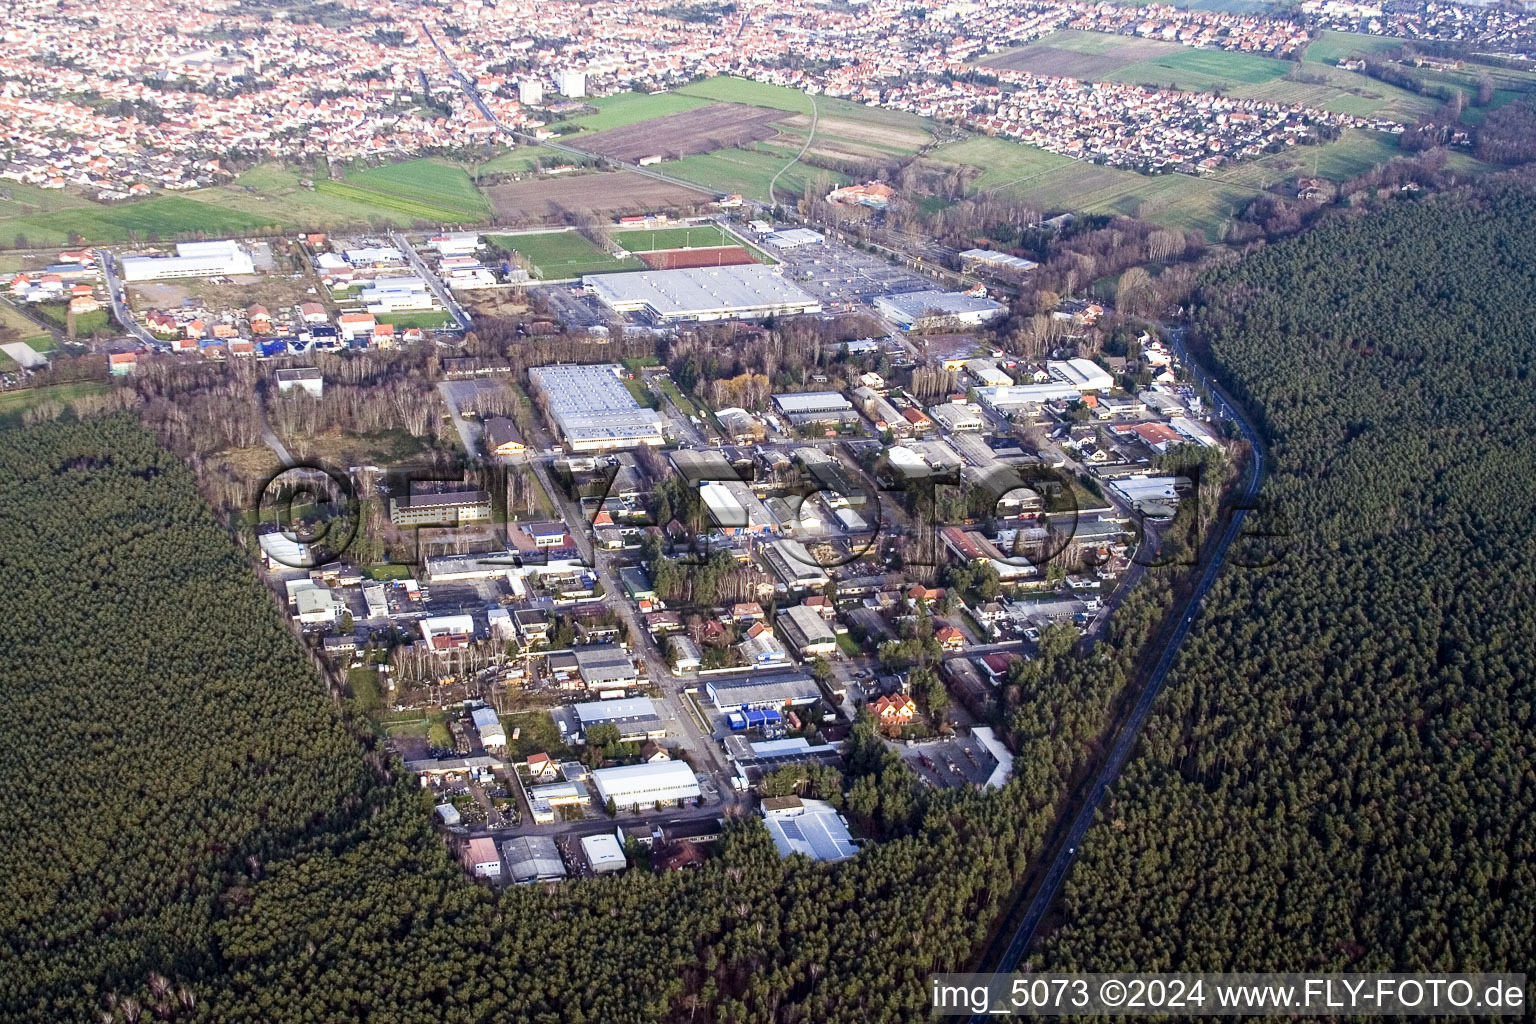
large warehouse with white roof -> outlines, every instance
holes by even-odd
[[[123,280],[129,282],[181,278],[253,274],[255,270],[252,257],[233,240],[177,243],[177,256],[141,256],[125,257],[120,260]]]
[[[611,799],[617,808],[626,808],[671,803],[700,797],[702,791],[692,769],[685,761],[663,761],[659,762],[593,770],[591,778],[603,803]]]
[[[777,269],[757,264],[748,265],[589,275],[583,277],[583,287],[616,313],[642,313],[660,322],[704,321],[820,312],[820,301],[791,282]]]
[[[621,379],[621,368],[615,364],[582,365],[566,364],[529,368],[530,381],[546,396],[549,414],[566,442],[577,452],[665,444],[661,418],[655,411],[640,407]]]

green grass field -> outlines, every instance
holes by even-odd
[[[376,322],[393,325],[399,329],[412,328],[420,328],[426,330],[436,330],[451,324],[451,317],[443,310],[420,310],[394,313],[377,314]]]
[[[614,232],[613,239],[618,245],[630,252],[643,252],[662,249],[694,248],[735,245],[739,242],[717,225],[708,224],[699,226],[655,229],[642,229]]]
[[[517,252],[531,264],[530,271],[541,280],[569,278],[591,273],[644,269],[644,263],[635,257],[620,258],[609,255],[575,231],[565,231],[514,235],[491,235],[488,240],[499,247]]]
[[[278,221],[182,196],[163,196],[110,207],[73,197],[62,197],[36,206],[16,200],[0,204],[0,242],[33,245],[68,245],[72,235],[82,238],[88,243],[106,243],[136,240],[165,239],[194,234],[256,233],[276,226]]]
[[[625,126],[707,105],[711,100],[705,97],[678,93],[653,94],[630,92],[605,97],[589,99],[584,102],[598,109],[598,113],[571,119],[584,130],[592,132]]]
[[[419,159],[346,173],[348,183],[433,206],[453,210],[474,219],[486,217],[490,212],[489,202],[479,191],[463,168],[436,159]]]
[[[992,137],[977,136],[936,149],[931,156],[938,161],[973,165],[983,170],[975,185],[976,191],[985,191],[1016,183],[1022,184],[1069,166],[1082,166],[1078,161],[1034,147]]]
[[[541,156],[551,155],[549,151],[539,147],[520,147],[498,154],[476,165],[475,170],[480,174],[528,173],[536,169]]]
[[[728,76],[721,76],[681,87],[674,92],[678,95],[710,101],[734,102],[767,107],[810,115],[812,108],[810,97],[797,89]]]
[[[708,154],[691,156],[658,165],[658,169],[679,178],[723,191],[740,193],[749,198],[769,202],[768,185],[775,173],[787,163],[787,158],[774,153],[747,151],[739,149],[724,149]],[[796,165],[785,172],[779,179],[777,187],[780,201],[802,192],[807,181],[816,181],[825,176],[829,188],[849,183],[846,175],[804,165]]]
[[[53,335],[43,329],[37,324],[7,303],[0,302],[0,325],[13,332],[15,338],[27,344],[36,351],[43,353],[51,351],[57,347]]]
[[[1405,41],[1401,39],[1374,36],[1363,34],[1324,30],[1319,34],[1319,38],[1307,47],[1304,56],[1305,62],[1334,65],[1341,59],[1353,56],[1363,56],[1401,47]]]
[[[1209,91],[1217,87],[1262,83],[1282,78],[1293,66],[1290,62],[1248,54],[1216,50],[1186,48],[1181,51],[1133,63],[1105,76],[1107,80],[1191,91]]]

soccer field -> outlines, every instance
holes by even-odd
[[[640,229],[615,232],[612,239],[628,252],[643,252],[668,249],[714,247],[738,244],[735,240],[717,225],[708,224],[696,226],[654,229]]]
[[[511,235],[490,235],[488,241],[497,246],[515,252],[528,262],[530,273],[542,280],[571,278],[590,273],[644,269],[644,263],[635,257],[615,257],[607,254],[583,236],[573,231],[560,231]]]

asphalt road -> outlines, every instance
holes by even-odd
[[[391,238],[418,275],[425,281],[441,303],[451,314],[460,330],[468,330],[471,325],[471,316],[452,296],[441,280],[425,263],[415,249],[400,232],[391,232]]]
[[[114,255],[106,248],[96,250],[97,257],[102,269],[113,317],[121,326],[138,340],[147,346],[156,341],[147,329],[137,323],[123,300],[123,285],[118,276]]]
[[[1252,449],[1247,481],[1221,538],[1211,549],[1203,571],[1128,717],[1124,722],[1088,794],[1064,838],[1060,840],[1043,880],[997,964],[982,964],[982,968],[1010,974],[1018,969],[1043,917],[1053,903],[1075,859],[1076,852],[1092,824],[1110,786],[1117,780],[1137,740],[1140,732],[1206,596],[1225,562],[1229,549],[1242,532],[1242,524],[1262,482],[1266,456],[1258,433],[1240,409],[1227,399],[1203,368],[1190,357],[1181,331],[1172,332],[1174,347],[1181,360],[1207,388],[1219,414],[1235,422]],[[972,1024],[980,1024],[990,1016],[984,1013],[973,1016]]]

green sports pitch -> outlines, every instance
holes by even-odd
[[[609,254],[575,231],[562,231],[488,236],[488,240],[495,246],[515,253],[527,262],[530,273],[541,281],[572,278],[591,273],[644,269],[644,263],[635,257],[618,257]]]

